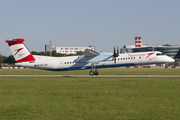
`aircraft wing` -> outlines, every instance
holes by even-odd
[[[75,61],[77,63],[86,63],[97,64],[101,61],[112,61],[112,54],[104,54],[100,53],[87,49],[84,51],[84,55],[78,57]]]

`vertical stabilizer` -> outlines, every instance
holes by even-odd
[[[26,47],[23,43],[24,39],[20,38],[18,39],[8,39],[7,38],[6,43],[8,43],[8,44],[15,59],[17,63],[22,62],[26,62],[35,61],[35,58],[33,56]]]

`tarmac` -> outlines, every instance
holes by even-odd
[[[132,78],[163,78],[161,77],[166,78],[180,78],[180,75],[99,75],[95,76],[94,74],[94,76],[86,75],[0,75],[0,77],[112,77],[116,78],[114,77],[125,78],[127,77]]]

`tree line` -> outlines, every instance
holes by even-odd
[[[8,56],[10,57],[4,56],[3,57],[0,53],[0,67],[1,69],[2,63],[12,64],[16,63],[15,59],[14,59],[13,55]],[[84,52],[83,51],[79,51],[75,54],[65,54],[57,53],[56,51],[52,51],[51,54],[51,56],[55,57],[59,57],[70,56],[83,55]],[[31,54],[35,55],[50,56],[50,52],[42,52],[44,51],[40,52],[32,51]]]

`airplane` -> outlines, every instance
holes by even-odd
[[[27,48],[24,43],[24,39],[20,38],[16,38],[18,39],[8,39],[6,40],[16,61],[15,66],[22,67],[26,67],[31,68],[48,70],[59,71],[72,70],[76,70],[91,69],[89,73],[89,75],[93,76],[94,75],[98,75],[99,73],[97,69],[98,68],[118,67],[127,66],[143,65],[154,64],[166,64],[175,62],[175,60],[170,57],[166,55],[163,55],[162,52],[157,51],[145,52],[127,53],[119,54],[118,50],[117,53],[114,46],[114,53],[102,52],[98,52],[88,49],[85,50],[83,55],[78,56],[58,57],[43,56],[37,55],[32,55]]]

